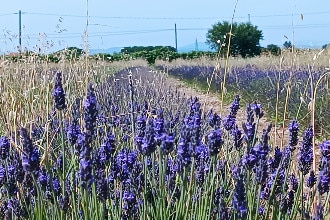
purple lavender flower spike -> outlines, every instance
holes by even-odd
[[[166,155],[167,155],[171,152],[173,151],[174,147],[174,141],[175,135],[172,133],[168,134],[166,134],[161,143],[160,148],[162,153]]]
[[[255,178],[257,183],[261,184],[261,185],[265,183],[265,182],[268,177],[268,173],[269,175],[268,169],[267,156],[270,150],[270,146],[268,144],[268,140],[269,136],[268,135],[270,131],[271,127],[271,125],[269,125],[267,130],[264,130],[263,133],[260,143],[256,145],[256,146],[252,148],[251,153],[255,155],[257,162],[256,160],[256,165],[254,169],[255,173]]]
[[[152,154],[156,149],[155,133],[154,126],[154,120],[151,118],[149,118],[146,128],[145,132],[145,136],[143,137],[141,145],[138,145],[139,149],[139,150],[141,153],[142,154],[148,156]]]
[[[30,172],[39,170],[39,161],[40,157],[38,149],[33,146],[33,143],[29,135],[27,130],[25,128],[21,128],[20,131],[20,135],[23,153],[22,154],[22,165],[24,170]]]
[[[289,176],[289,185],[292,191],[293,190],[295,192],[297,191],[298,187],[298,179],[294,176],[296,175],[292,174]]]
[[[190,144],[186,142],[183,138],[180,138],[180,140],[178,144],[177,151],[177,155],[179,162],[180,160],[180,165],[186,166],[186,167],[190,165],[191,161],[191,149]]]
[[[238,111],[240,107],[239,108],[239,103],[240,99],[238,95],[236,95],[234,100],[231,105],[230,108],[231,109],[229,115],[228,115],[222,120],[222,124],[225,129],[229,131],[230,130],[234,128],[236,121],[236,116]]]
[[[289,140],[289,146],[291,146],[294,150],[294,148],[298,143],[298,137],[299,125],[297,121],[295,120],[293,120],[290,124],[289,122],[288,129],[290,133]]]
[[[46,190],[47,186],[49,185],[50,177],[46,170],[40,170],[38,173],[37,183],[38,183],[42,190]]]
[[[66,107],[65,98],[65,94],[62,85],[62,79],[61,72],[57,71],[59,72],[56,72],[55,83],[53,92],[54,104],[56,109],[60,110],[64,110]]]
[[[330,141],[324,141],[319,145],[321,152],[322,158],[321,156],[321,161],[319,167],[320,170],[318,179],[318,183],[317,187],[319,192],[321,195],[325,193],[329,192],[330,188]]]
[[[325,193],[329,192],[330,186],[330,171],[328,170],[323,170],[319,172],[319,175],[318,179],[319,179],[317,187],[320,194],[323,195]]]
[[[227,207],[226,206],[225,200],[224,200],[226,196],[225,194],[227,193],[225,191],[221,186],[214,191],[214,195],[213,204],[215,205],[215,209],[212,212],[213,217],[216,219],[230,219],[230,215],[228,211],[229,211]],[[214,217],[217,216],[217,218]]]
[[[0,188],[4,185],[6,178],[6,172],[5,168],[4,168],[0,166]]]
[[[239,151],[242,147],[243,146],[243,142],[242,131],[238,129],[238,126],[236,125],[231,129],[230,133],[233,138],[235,149]]]
[[[317,180],[317,179],[313,170],[311,170],[310,173],[309,177],[307,178],[306,183],[307,187],[312,188],[315,184]]]
[[[136,124],[137,132],[141,132],[142,133],[141,136],[145,136],[144,135],[143,131],[144,133],[146,126],[146,117],[143,115],[139,115],[136,120]]]
[[[299,150],[298,157],[298,167],[299,169],[302,173],[304,175],[308,174],[311,168],[311,167],[313,160],[313,151],[312,147],[313,135],[313,131],[311,126],[309,126],[305,131],[302,144]]]
[[[282,154],[282,152],[278,146],[276,146],[274,150],[274,155],[271,159],[270,157],[268,164],[269,162],[269,167],[271,170],[271,172],[274,172],[279,166],[282,159],[283,152]]]
[[[222,121],[222,124],[225,129],[229,131],[229,130],[233,129],[234,125],[235,127],[236,120],[236,116],[230,115],[226,116],[225,117]]]
[[[258,211],[258,215],[261,217],[263,217],[263,216],[265,213],[265,208],[261,206],[262,207],[259,207],[257,211]]]
[[[87,136],[85,133],[82,133],[78,135],[78,138],[76,142],[75,148],[75,152],[78,156],[79,154],[79,158],[82,158],[86,156],[90,156],[90,152],[91,150],[89,146],[88,147]]]
[[[125,185],[123,186],[130,185],[132,181],[136,181],[137,180],[131,178],[133,170],[136,165],[137,157],[137,152],[135,151],[131,151],[126,148],[124,148],[118,152],[116,156],[113,164],[111,167],[111,173],[113,177],[117,179]]]
[[[22,213],[21,212],[21,208],[19,202],[16,198],[10,198],[7,202],[7,209],[9,213],[8,212],[9,216],[8,215],[9,219],[20,219]]]
[[[75,144],[77,140],[80,133],[81,133],[80,126],[78,124],[74,123],[73,123],[67,127],[67,138],[70,144],[73,145]]]
[[[98,112],[97,107],[97,102],[95,92],[93,87],[91,83],[88,85],[86,98],[84,102],[84,115],[85,129],[87,137],[88,142],[90,143],[95,134],[96,122]]]
[[[60,182],[57,178],[53,178],[52,183],[52,189],[55,195],[59,195],[61,192],[61,187]]]
[[[6,182],[6,188],[8,196],[14,196],[18,192],[17,181],[18,178],[15,177],[17,177],[17,173],[16,169],[14,165],[10,164],[11,165],[8,165],[6,170],[2,167],[0,165],[0,189],[3,184],[5,180]]]
[[[12,149],[12,152],[9,157],[10,164],[7,171],[8,176],[19,183],[22,183],[25,175],[25,172],[22,163],[22,158],[18,151],[14,149]]]
[[[208,147],[210,155],[213,156],[217,155],[220,151],[221,147],[223,143],[222,137],[222,133],[220,129],[217,129],[210,131],[206,137],[206,143]]]
[[[316,213],[315,211],[314,216],[310,219],[313,220],[324,220],[324,216],[323,213],[324,209],[322,205],[317,205],[316,209]]]
[[[259,118],[259,119],[263,117],[264,113],[261,109],[262,109],[262,108],[261,104],[259,104],[256,102],[254,102],[251,106],[251,108],[254,112],[257,118]]]
[[[209,155],[208,148],[204,145],[200,143],[199,145],[195,147],[194,151],[195,163],[195,177],[197,184],[197,185],[202,186],[204,183],[205,177],[207,174],[209,170]]]
[[[157,117],[154,121],[154,128],[156,136],[160,136],[164,131],[165,133],[164,129],[165,127],[164,119],[163,110],[159,109],[156,112]]]
[[[97,197],[101,200],[99,201],[105,202],[106,198],[107,200],[108,192],[108,182],[107,180],[105,171],[101,169],[97,169],[95,172],[95,176],[96,186]]]
[[[233,174],[235,182],[235,186],[233,195],[232,200],[232,204],[234,209],[235,209],[237,217],[240,219],[245,219],[246,216],[248,212],[247,202],[246,199],[245,180],[245,173],[242,167],[240,166],[235,166],[233,170]]]
[[[208,123],[212,128],[219,128],[219,127],[221,123],[221,118],[217,113],[213,113],[213,112],[212,108],[208,113],[208,119],[207,117]]]
[[[122,219],[135,219],[138,215],[138,204],[137,199],[135,193],[129,191],[125,191],[123,194],[122,201],[123,199],[123,204]],[[135,217],[135,218],[132,217],[136,216]]]
[[[276,196],[280,195],[282,192],[283,185],[284,185],[284,189],[285,191],[287,187],[285,181],[285,170],[281,168],[279,168],[277,176],[276,175],[277,172],[275,171],[271,174],[269,176],[265,185],[265,186],[260,194],[260,198],[266,200],[271,199],[274,197],[270,198],[271,195],[270,194],[273,186],[274,188],[274,192]],[[275,181],[276,178],[276,183]],[[273,194],[272,196],[274,196]]]
[[[96,160],[98,161],[95,161],[98,167],[104,169],[106,165],[110,164],[110,160],[115,152],[115,138],[113,134],[108,134],[103,142],[96,152]]]
[[[7,158],[9,155],[10,143],[8,138],[4,136],[2,137],[0,137],[0,158],[3,160],[7,159]]]
[[[281,196],[282,198],[281,197],[280,208],[282,213],[286,213],[290,214],[291,212],[292,206],[293,208],[294,196],[294,192],[291,190],[288,192],[283,196]]]
[[[322,157],[328,162],[330,162],[330,140],[329,140],[322,142],[319,146],[319,147],[321,151]]]
[[[58,203],[61,210],[65,212],[68,210],[69,206],[69,195],[65,194],[66,195],[62,195],[58,197]]]
[[[248,152],[253,145],[254,145],[253,141],[256,129],[256,125],[254,121],[254,116],[253,111],[250,104],[247,104],[246,107],[246,114],[247,118],[245,123],[242,124],[242,127],[245,134],[245,136],[244,138],[246,142],[248,145]]]
[[[234,101],[232,103],[230,107],[231,111],[231,115],[235,115],[236,116],[239,109],[240,109],[239,105],[240,105],[239,103],[240,99],[239,95],[235,95]]]
[[[92,169],[92,165],[91,161],[87,158],[81,158],[79,164],[79,169],[77,175],[78,181],[81,187],[82,186],[84,188],[89,188],[94,180],[93,181]]]

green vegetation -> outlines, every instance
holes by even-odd
[[[168,46],[135,46],[131,47],[125,47],[121,49],[121,53],[129,53],[127,54],[138,52],[147,51],[147,52],[156,50],[165,51],[169,51],[176,52],[176,49],[174,47]]]
[[[252,57],[258,55],[260,55],[261,51],[260,40],[264,39],[263,38],[262,31],[258,30],[257,26],[254,26],[250,23],[236,23],[231,24],[230,22],[225,21],[223,22],[219,22],[211,27],[213,28],[208,31],[207,36],[207,43],[210,44],[211,48],[215,49],[219,51],[221,47],[225,46],[230,44],[230,55],[235,56],[241,55],[243,58],[248,57]],[[226,53],[226,50],[221,50],[220,53]],[[231,32],[231,38],[228,36]]]

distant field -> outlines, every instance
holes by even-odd
[[[316,124],[319,136],[329,137],[330,133],[330,128],[328,124],[328,120],[330,117],[329,82],[329,59],[330,53],[328,49],[321,52],[316,50],[312,51],[300,51],[293,55],[290,51],[286,51],[280,56],[263,56],[249,59],[233,58],[230,59],[226,75],[226,95],[224,101],[228,102],[235,94],[240,94],[245,102],[261,102],[269,114],[273,121],[279,123],[283,122],[284,110],[286,114],[285,120],[296,118],[306,126],[311,122],[311,105],[312,95],[316,87]],[[225,72],[225,60],[212,60],[204,58],[189,61],[180,59],[168,63],[161,61],[156,62],[157,68],[167,72],[171,75],[186,82],[191,86],[194,86],[204,92],[208,91],[221,95]],[[289,95],[287,92],[289,88]]]

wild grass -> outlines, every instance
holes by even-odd
[[[52,94],[54,75],[57,70],[63,72],[63,86],[67,95],[68,101],[72,103],[76,97],[81,97],[85,94],[88,82],[97,83],[103,81],[110,75],[117,71],[126,67],[139,66],[145,66],[148,64],[141,60],[130,61],[128,62],[121,61],[114,63],[106,63],[102,61],[90,61],[88,70],[86,73],[86,63],[84,57],[75,62],[62,61],[58,64],[49,63],[43,60],[38,60],[37,56],[23,57],[18,62],[10,61],[6,59],[1,59],[0,78],[0,89],[1,95],[0,104],[5,107],[0,109],[0,118],[3,123],[0,124],[0,133],[4,134],[6,132],[16,130],[16,126],[27,126],[38,119],[42,120],[46,120],[51,113],[53,107],[52,98]]]

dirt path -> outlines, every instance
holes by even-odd
[[[206,94],[202,92],[187,86],[181,81],[175,78],[169,76],[167,78],[168,82],[179,90],[182,93],[186,94],[189,98],[190,96],[194,97],[194,96],[198,97],[203,107],[204,112],[213,109],[214,112],[220,113],[221,117],[226,116],[230,110],[229,106],[224,105],[221,111],[221,98],[215,94],[209,93],[211,94]],[[275,128],[274,125],[270,134],[270,141],[273,146],[281,146],[282,135],[283,129],[277,126],[275,134]],[[240,128],[241,128],[242,122],[246,122],[246,112],[245,103],[240,103],[241,107],[237,114],[237,121]],[[267,112],[265,112],[265,116],[260,119],[258,126],[258,135],[261,136],[262,130],[267,128],[268,124],[272,122],[267,119]],[[282,144],[286,145],[289,135],[288,131],[285,129],[283,142]]]

